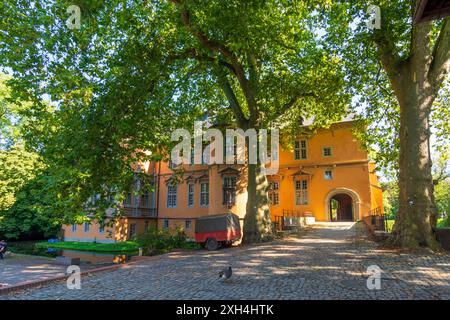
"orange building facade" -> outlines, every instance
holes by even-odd
[[[328,129],[321,129],[311,137],[297,137],[293,150],[279,150],[279,169],[276,174],[268,176],[270,206],[272,220],[278,228],[282,228],[283,217],[313,217],[317,221],[358,221],[374,212],[383,212],[382,191],[375,170],[375,164],[368,159],[368,155],[352,132],[353,121],[347,121],[334,124]],[[122,241],[130,239],[151,227],[172,230],[182,228],[190,238],[194,238],[195,222],[198,217],[233,212],[243,219],[245,215],[247,198],[246,185],[246,168],[242,165],[184,165],[182,179],[174,180],[174,172],[166,162],[159,163],[147,163],[143,168],[146,173],[155,176],[155,191],[136,197],[128,193],[123,205],[125,216],[116,221],[114,227],[108,227],[102,230],[98,223],[93,222],[75,226],[64,226],[64,236],[66,241],[88,241],[107,242]]]

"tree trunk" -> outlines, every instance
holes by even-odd
[[[402,84],[401,92],[397,92],[401,115],[400,131],[399,186],[399,209],[392,237],[394,244],[407,248],[428,247],[435,249],[439,247],[433,230],[436,222],[436,209],[433,196],[434,188],[432,174],[432,163],[430,149],[430,135],[429,118],[434,98],[433,94],[429,92],[430,85],[425,78],[416,80],[416,69],[413,65],[408,73],[411,77],[407,77]]]
[[[247,188],[248,196],[246,210],[246,214],[244,219],[243,242],[246,243],[258,243],[266,240],[271,232],[271,224],[268,195],[268,182],[263,170],[263,165],[259,164],[248,164],[248,181]]]

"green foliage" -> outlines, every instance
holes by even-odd
[[[43,164],[40,160],[38,155],[24,150],[23,146],[18,145],[13,147],[11,150],[0,150],[0,212],[8,209],[13,205],[16,200],[16,193],[22,189],[26,184],[29,181],[35,178],[39,170],[43,168]]]
[[[53,200],[47,192],[48,188],[51,183],[51,177],[47,176],[45,167],[37,154],[24,150],[22,146],[17,145],[8,150],[0,150],[0,236],[9,239],[45,237],[55,236],[59,230],[61,225],[60,214],[53,211],[52,206]]]
[[[442,181],[435,186],[435,196],[438,213],[442,215],[445,214],[450,217],[450,179],[447,179]]]
[[[54,212],[63,212],[67,223],[85,214],[83,206],[94,193],[100,195],[94,214],[96,219],[104,219],[105,208],[113,206],[111,197],[121,200],[121,194],[129,189],[133,178],[130,165],[139,161],[162,159],[172,144],[169,134],[176,128],[192,128],[193,121],[207,115],[213,123],[231,125],[251,120],[251,126],[266,127],[282,124],[288,134],[295,134],[305,118],[314,117],[317,125],[326,126],[341,118],[350,99],[349,92],[343,90],[345,80],[342,59],[334,46],[343,41],[334,32],[340,18],[329,8],[331,1],[221,1],[139,1],[72,1],[81,7],[81,30],[70,30],[65,26],[67,1],[57,1],[5,0],[0,5],[0,58],[3,66],[11,69],[13,78],[9,82],[13,100],[30,101],[32,120],[28,127],[28,139],[43,157],[53,181],[47,191],[54,196]],[[49,96],[55,107],[49,108],[41,101],[44,94]],[[152,151],[151,156],[138,150]],[[324,32],[330,36],[319,37]]]
[[[437,209],[438,215],[448,217],[450,216],[450,152],[450,146],[441,146],[442,153],[437,156],[434,160],[434,164],[433,177],[435,185],[434,191],[435,201]],[[448,137],[441,137],[444,139],[448,139]],[[447,223],[448,223],[449,219],[446,219]]]
[[[16,198],[14,203],[9,209],[0,212],[1,217],[0,224],[0,235],[9,239],[15,239],[24,238],[26,239],[55,237],[61,228],[62,214],[54,211],[52,207],[53,202],[51,197],[46,192],[49,183],[50,177],[42,174],[27,182],[25,186],[16,193]]]
[[[383,204],[385,212],[385,213],[389,219],[395,220],[399,207],[399,190],[397,181],[389,181],[391,182],[384,183],[382,184],[383,192]]]
[[[448,217],[444,218],[438,219],[437,226],[439,228],[450,228],[450,217]]]
[[[194,249],[199,248],[199,244],[188,242],[184,230],[180,228],[176,229],[174,234],[166,230],[152,228],[143,234],[137,237],[137,241],[140,246],[144,248],[144,255],[151,255],[169,252],[174,249],[177,248]]]
[[[412,49],[412,9],[418,1],[402,0],[374,0],[369,2],[363,1],[341,1],[333,7],[334,15],[341,19],[334,24],[335,34],[330,36],[344,40],[335,47],[342,57],[345,67],[348,90],[353,96],[351,109],[360,121],[360,129],[356,133],[370,153],[371,157],[389,179],[396,179],[398,174],[400,115],[400,110],[397,97],[390,82],[389,73],[384,69],[382,49],[395,57],[394,64],[401,65],[410,59]],[[448,77],[436,98],[430,119],[430,125],[437,139],[433,147],[437,149],[448,144],[449,130],[448,120],[449,104],[449,79]],[[368,17],[367,12],[369,5],[378,5],[381,10],[381,30],[370,30],[366,24]],[[442,18],[432,23],[429,42],[421,44],[432,47],[437,41],[443,22]]]

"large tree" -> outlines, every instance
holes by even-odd
[[[374,108],[378,114],[384,115],[385,123],[396,119],[395,110],[398,105],[399,122],[393,121],[387,133],[395,139],[395,126],[398,125],[399,143],[399,210],[393,234],[394,243],[406,247],[429,246],[436,249],[437,245],[433,230],[436,224],[436,211],[433,192],[432,161],[430,151],[430,116],[435,102],[443,88],[444,82],[450,71],[450,18],[417,24],[413,22],[418,1],[400,0],[394,1],[381,0],[372,2],[381,8],[381,29],[369,30],[366,25],[368,5],[356,3],[342,5],[353,20],[345,48],[349,63],[348,69],[353,76],[354,81],[351,85],[364,95],[365,107]]]
[[[244,129],[272,127],[282,122],[298,127],[304,118],[314,116],[316,124],[327,125],[341,118],[349,96],[343,89],[343,68],[332,44],[339,40],[324,37],[335,18],[329,6],[330,1],[291,1],[283,0],[261,1],[195,1],[191,0],[129,1],[71,1],[81,7],[81,30],[69,30],[65,25],[67,2],[5,1],[1,5],[1,41],[6,44],[0,50],[1,62],[14,71],[13,87],[16,93],[38,103],[38,97],[45,93],[60,105],[57,114],[58,130],[43,144],[53,162],[65,169],[61,184],[71,192],[60,192],[63,197],[86,196],[103,185],[119,185],[118,177],[125,176],[124,158],[129,162],[138,160],[135,151],[145,149],[155,151],[170,146],[167,133],[179,126],[191,126],[193,120],[206,113],[213,122],[221,122]],[[263,240],[270,229],[266,179],[261,163],[247,166],[248,198],[244,229],[244,242],[256,242]]]

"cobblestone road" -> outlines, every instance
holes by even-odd
[[[200,251],[192,252],[176,252],[156,257],[113,271],[105,272],[82,278],[82,288],[78,290],[68,290],[64,283],[54,283],[41,287],[0,297],[0,299],[248,299],[427,299],[450,299],[450,255],[406,254],[378,249],[372,242],[357,240],[354,223],[322,223],[315,226],[299,239],[294,237],[267,244],[226,249],[215,252]],[[368,290],[366,285],[368,276],[366,269],[372,265],[377,265],[382,269],[381,290]],[[228,265],[233,265],[234,276],[227,283],[219,279],[217,272]]]

